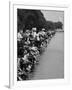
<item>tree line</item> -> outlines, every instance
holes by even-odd
[[[53,30],[58,29],[62,29],[63,26],[62,22],[58,21],[58,22],[47,21],[44,17],[43,13],[39,10],[35,10],[25,9],[17,9],[17,26],[18,30],[17,28],[18,32],[21,28],[22,29],[25,31],[25,29],[32,29],[30,28],[35,27],[39,30],[41,30],[41,28],[45,28],[47,30]]]

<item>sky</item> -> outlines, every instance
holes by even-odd
[[[62,21],[60,22],[64,23],[64,12],[62,11],[50,10],[42,10],[42,14],[43,13],[46,20],[57,22],[58,21]]]

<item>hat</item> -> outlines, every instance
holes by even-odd
[[[36,30],[35,26],[34,28],[32,28],[33,31],[37,31]]]
[[[42,28],[42,31],[45,31],[45,28]]]
[[[26,32],[27,32],[31,31],[27,29]]]

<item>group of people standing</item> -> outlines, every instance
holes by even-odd
[[[40,29],[42,30],[37,30],[36,26],[35,28],[34,26],[31,30],[27,29],[25,31],[21,30],[17,33],[17,80],[19,81],[23,80],[27,80],[31,79],[32,73],[34,70],[35,66],[39,63],[39,59],[41,54],[45,49],[47,47],[47,43],[49,43],[49,42],[54,35],[55,35],[55,31],[48,30],[48,31],[44,28]]]

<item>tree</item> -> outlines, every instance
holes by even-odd
[[[17,17],[18,21],[17,22],[18,30],[21,28],[28,28],[37,27],[39,29],[43,27],[44,27],[44,26],[46,23],[46,21],[41,11],[39,10],[34,10],[22,9],[18,9],[17,12]]]
[[[63,24],[61,23],[63,22],[55,22],[54,24],[54,28],[57,29],[62,29]]]
[[[53,30],[58,29],[62,29],[63,24],[61,23],[63,22],[57,22],[47,21],[47,22],[46,26],[47,30]]]
[[[63,22],[58,22],[46,21],[46,19],[45,19],[43,14],[40,10],[36,10],[24,9],[17,9],[17,23],[18,31],[21,29],[23,29],[25,32],[26,28],[32,29],[30,28],[34,27],[37,27],[37,30],[42,30],[40,29],[45,28],[47,30],[53,30],[58,29],[62,29],[63,24],[61,23]]]

